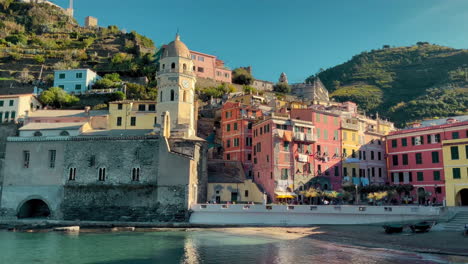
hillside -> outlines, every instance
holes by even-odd
[[[468,113],[468,51],[435,45],[424,42],[420,42],[413,46],[391,48],[387,46],[382,49],[365,52],[355,56],[350,60],[342,64],[318,73],[319,77],[329,90],[332,97],[337,101],[354,101],[359,104],[360,108],[367,113],[378,113],[382,116],[386,117],[395,122],[398,126],[402,126],[409,121],[464,114]]]
[[[87,28],[79,26],[74,19],[65,14],[62,9],[44,4],[29,4],[21,3],[10,0],[0,0],[0,87],[20,87],[31,83],[38,78],[43,67],[42,79],[44,88],[50,86],[53,78],[52,74],[54,69],[78,68],[90,68],[102,75],[109,72],[118,72],[121,76],[134,77],[146,76],[150,80],[154,80],[155,69],[153,56],[155,49],[153,41],[135,32],[126,33],[114,26],[110,26],[106,28]]]

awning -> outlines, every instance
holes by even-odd
[[[291,192],[275,192],[277,200],[278,199],[287,199],[287,198],[291,199],[296,197],[297,195],[295,193]]]
[[[283,139],[286,141],[291,142],[292,140],[292,131],[284,131],[284,134]]]

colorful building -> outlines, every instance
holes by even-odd
[[[239,102],[228,102],[223,105],[221,112],[221,126],[222,130],[221,137],[223,144],[223,159],[227,161],[240,161],[243,166],[245,174],[248,179],[252,177],[253,164],[252,141],[252,126],[255,121],[262,116],[262,112],[254,106],[250,105],[246,105]]]
[[[282,198],[297,198],[296,193],[306,189],[313,185],[321,183],[314,181],[315,172],[314,167],[313,143],[317,140],[312,122],[301,120],[291,119],[288,114],[284,114],[272,113],[272,115],[266,119],[257,123],[253,127],[254,173],[254,181],[260,185],[265,191],[270,201],[277,201]],[[325,185],[321,188],[329,188]]]
[[[92,85],[98,80],[102,78],[96,74],[96,73],[89,69],[74,69],[70,70],[56,70],[54,73],[54,87],[59,87],[63,89],[68,93],[75,94],[79,94],[84,93],[92,88]]]
[[[340,190],[342,184],[341,159],[342,154],[340,125],[341,119],[339,113],[335,112],[327,111],[321,108],[310,108],[308,109],[291,109],[291,117],[302,120],[312,122],[315,128],[315,133],[317,140],[313,146],[314,170],[316,176],[318,176],[316,180],[322,182],[322,186],[313,186],[316,187],[328,187],[324,189]]]
[[[190,51],[191,57],[193,61],[193,71],[196,73],[197,77],[206,78],[226,83],[232,83],[232,74],[231,70],[226,67],[225,66],[223,61],[216,58],[216,56],[202,53],[195,51]]]
[[[156,101],[145,100],[138,101],[126,100],[118,101],[110,102],[109,106],[108,129],[113,130],[141,129],[154,129],[154,127],[157,122]]]
[[[42,105],[38,99],[32,94],[16,94],[12,95],[0,95],[0,122],[13,122],[22,121],[29,113],[42,108]]]
[[[468,124],[463,138],[447,140],[442,140],[444,170],[445,172],[445,180],[446,202],[447,206],[468,206]]]
[[[434,125],[427,121],[425,126],[419,123],[410,128],[392,132],[387,137],[387,158],[389,183],[394,184],[410,184],[414,186],[414,190],[410,193],[406,193],[405,196],[408,201],[414,203],[426,203],[429,201],[442,204],[446,196],[445,192],[446,188],[445,181],[444,159],[442,151],[442,142],[449,140],[455,140],[467,137],[468,121],[458,122],[454,119],[450,118],[443,123]],[[450,163],[448,166],[455,165]]]

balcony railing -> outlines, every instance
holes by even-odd
[[[343,128],[357,131],[359,130],[359,126],[360,125],[351,123],[343,122],[342,121],[342,126]]]
[[[317,136],[309,133],[298,132],[294,132],[293,137],[293,138],[295,141],[310,142],[316,142],[317,140]]]

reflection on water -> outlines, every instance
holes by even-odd
[[[295,240],[281,241],[265,238],[249,236],[239,236],[209,231],[194,231],[191,232],[113,233],[81,233],[77,235],[70,235],[58,233],[22,233],[0,232],[0,263],[35,263],[104,264],[137,264],[160,263],[187,263],[192,264],[213,263],[346,263],[448,263],[451,257],[418,254],[380,249],[369,249],[357,247],[341,246],[305,238]],[[458,263],[468,262],[468,258],[457,258]]]

